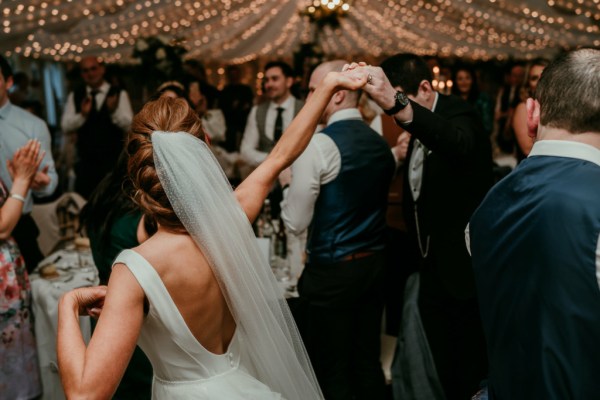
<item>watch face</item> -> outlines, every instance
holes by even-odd
[[[408,105],[409,101],[409,100],[405,93],[400,91],[397,91],[396,94],[396,101],[402,105],[403,106],[404,106]]]
[[[393,115],[397,113],[399,111],[403,109],[409,104],[409,100],[407,96],[403,92],[399,91],[397,91],[394,97],[395,103],[395,104],[392,108],[388,110],[384,110],[385,113],[389,115]]]

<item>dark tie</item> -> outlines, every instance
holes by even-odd
[[[283,132],[283,126],[282,113],[285,109],[281,107],[276,108],[277,112],[277,116],[275,122],[274,135],[273,139],[274,143],[278,143],[277,142],[280,138]]]
[[[92,89],[94,90],[91,90],[90,94],[92,102],[91,113],[95,113],[97,110],[97,105],[96,96],[99,92],[100,91],[96,89]]]

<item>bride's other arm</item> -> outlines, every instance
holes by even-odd
[[[309,98],[304,106],[285,131],[276,145],[265,160],[239,185],[235,191],[236,196],[251,223],[255,220],[262,206],[263,202],[280,173],[286,168],[304,151],[316,129],[317,124],[323,111],[336,91],[343,89],[355,90],[365,86],[367,79],[366,71],[355,70],[344,72],[329,72]]]
[[[57,350],[59,369],[62,383],[67,399],[107,399],[112,397],[123,375],[135,347],[143,321],[144,315],[143,311],[145,296],[137,281],[127,267],[121,264],[116,264],[112,271],[108,286],[77,289],[67,293],[60,299],[59,308]],[[84,342],[79,325],[79,317],[84,315],[101,316],[87,348]]]

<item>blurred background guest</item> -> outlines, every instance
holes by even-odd
[[[519,88],[523,81],[525,74],[523,63],[513,63],[506,72],[504,79],[504,84],[498,92],[495,104],[494,119],[496,124],[495,128],[496,136],[496,144],[501,152],[508,154],[512,154],[514,150],[514,137],[506,136],[506,127],[508,124],[510,115],[519,102]]]
[[[241,70],[239,66],[235,65],[231,65],[226,68],[225,72],[228,82],[221,92],[219,99],[219,106],[223,113],[227,124],[225,136],[222,146],[227,152],[239,152],[240,146],[248,115],[253,105],[253,101],[254,95],[251,87],[241,82]]]
[[[14,86],[10,94],[10,101],[15,105],[23,107],[23,103],[27,100],[32,100],[30,91],[29,90],[30,84],[30,80],[27,74],[23,72],[16,72],[13,77]]]
[[[468,102],[474,107],[480,116],[483,124],[484,130],[490,135],[493,129],[493,104],[491,98],[485,93],[480,91],[476,74],[473,68],[465,65],[455,68],[453,76],[454,84],[452,88],[452,94],[456,95]]]
[[[533,138],[528,133],[527,120],[526,101],[528,97],[535,98],[535,91],[539,80],[544,69],[549,63],[546,59],[537,59],[528,64],[526,70],[525,77],[519,92],[519,97],[520,101],[513,113],[508,128],[515,139],[516,143],[515,149],[517,161],[521,161],[528,156],[533,146]]]
[[[38,140],[45,155],[40,170],[36,172],[31,185],[32,191],[26,194],[22,211],[22,216],[13,232],[13,237],[18,244],[30,272],[43,258],[36,239],[40,233],[38,227],[30,214],[33,207],[33,194],[37,197],[50,197],[54,192],[58,183],[58,178],[55,168],[51,148],[51,137],[45,122],[31,113],[11,103],[8,96],[8,92],[13,83],[13,74],[12,69],[4,57],[0,56],[0,133],[0,177],[10,191],[13,183],[10,171],[7,167],[6,161],[12,158],[16,150],[27,143],[31,139]]]
[[[81,74],[86,86],[79,87],[69,94],[61,122],[63,132],[77,132],[77,138],[76,145],[78,158],[75,165],[75,191],[87,199],[103,178],[114,166],[122,150],[126,131],[129,129],[133,113],[127,92],[120,87],[111,85],[104,79],[105,67],[96,57],[86,57],[80,62]]]
[[[264,70],[264,92],[268,100],[253,107],[249,113],[241,145],[241,154],[243,159],[250,167],[254,168],[261,164],[280,138],[284,131],[305,103],[292,95],[291,88],[294,83],[293,68],[286,63],[279,61],[273,61],[266,64]],[[282,199],[281,187],[276,183],[269,196],[273,218],[278,218],[280,211],[280,203]]]
[[[165,96],[173,98],[183,98],[187,99],[187,93],[184,85],[177,81],[168,81],[158,86],[156,93],[152,96],[150,100],[156,100],[161,97]]]
[[[183,67],[185,74],[193,78],[190,80],[199,82],[200,90],[204,95],[206,100],[208,109],[212,109],[216,107],[218,102],[220,93],[217,88],[208,82],[205,66],[200,61],[193,59],[184,60]]]
[[[11,234],[20,219],[26,196],[33,182],[34,177],[41,162],[40,145],[38,141],[30,140],[25,146],[17,150],[10,162],[13,180],[10,192],[0,178],[0,366],[0,399],[32,399],[40,395],[42,390],[39,372],[36,343],[34,336],[31,308],[31,289],[25,263],[18,246]]]

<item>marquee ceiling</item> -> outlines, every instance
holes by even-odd
[[[287,57],[299,48],[300,43],[310,41],[314,36],[316,27],[298,12],[317,0],[34,0],[25,1],[0,0],[1,24],[0,52],[10,55],[16,53],[27,57],[76,60],[85,55],[100,55],[108,61],[131,62],[136,38],[159,35],[178,40],[189,50],[185,57],[240,63],[263,57]],[[600,0],[351,0],[347,16],[339,19],[340,27],[325,26],[319,35],[319,44],[325,55],[349,57],[368,54],[375,57],[405,51],[480,59],[515,57],[524,58],[543,56],[551,57],[562,49],[580,46],[600,46]]]

